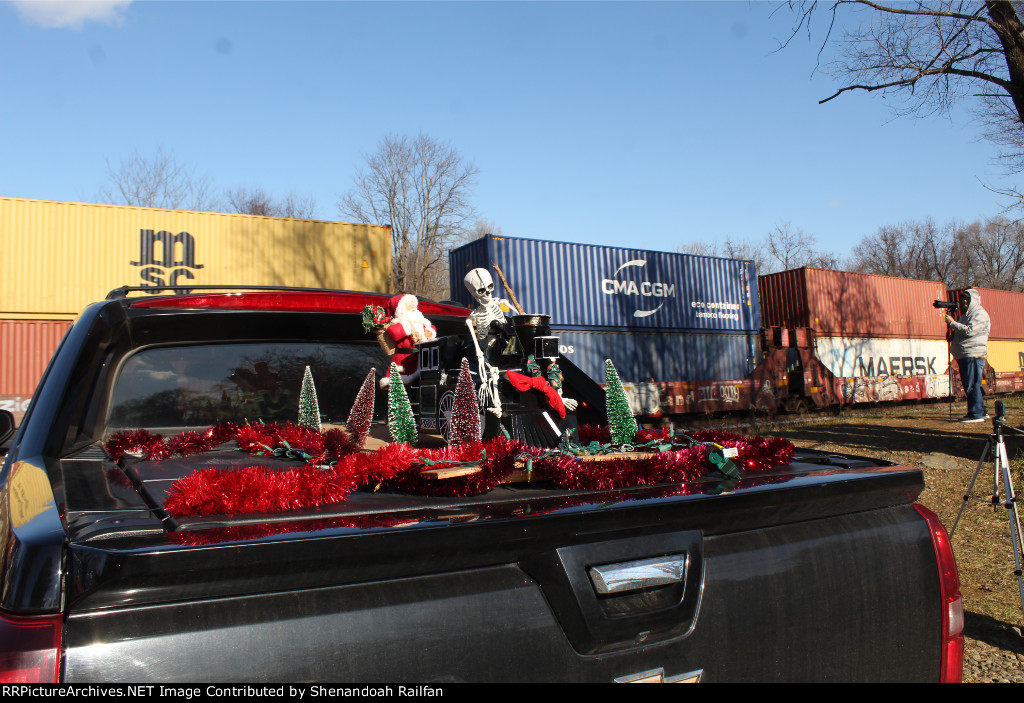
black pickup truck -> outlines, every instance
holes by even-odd
[[[360,327],[360,310],[384,298],[367,294],[296,291],[113,298],[86,308],[57,350],[12,443],[3,468],[0,534],[0,680],[7,682],[306,681],[393,682],[959,681],[961,673],[963,620],[956,568],[946,534],[933,514],[915,502],[924,485],[921,471],[880,461],[797,449],[792,461],[736,480],[716,471],[673,483],[568,489],[545,479],[501,484],[455,496],[364,484],[338,501],[246,512],[174,512],[167,498],[196,472],[282,471],[302,462],[284,455],[251,456],[229,442],[209,447],[200,440],[223,422],[293,421],[305,367],[312,368],[325,427],[343,423],[369,366],[384,371],[386,357]],[[112,437],[134,432],[157,447],[155,436],[192,438],[191,449],[171,455],[110,450]],[[427,303],[420,307],[442,334],[458,334],[466,312]]]

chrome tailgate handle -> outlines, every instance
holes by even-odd
[[[596,593],[600,595],[615,594],[683,582],[685,577],[686,553],[681,553],[647,559],[588,567],[588,574]]]

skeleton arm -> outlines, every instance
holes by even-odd
[[[472,316],[465,320],[475,347],[481,384],[478,390],[478,400],[487,410],[501,417],[502,411],[497,385],[499,376],[499,370],[487,364],[477,338],[477,331],[474,327],[474,320]]]

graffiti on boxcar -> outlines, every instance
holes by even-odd
[[[719,391],[722,401],[726,403],[735,403],[739,401],[739,391],[738,387],[731,385],[723,385],[719,387]]]
[[[925,378],[926,397],[944,397],[948,396],[950,387],[949,382],[949,377],[945,375],[932,375]]]
[[[844,378],[842,387],[843,397],[846,402],[859,402],[895,401],[902,400],[903,390],[898,379],[890,375],[880,377],[868,378],[862,377]]]
[[[656,384],[649,382],[637,382],[635,383],[624,383],[624,388],[630,408],[631,414],[643,416],[645,415],[654,416],[659,415],[661,408],[660,395]]]

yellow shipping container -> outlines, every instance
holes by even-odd
[[[389,226],[265,217],[258,216],[21,199],[0,197],[0,319],[72,319],[89,303],[104,298],[110,290],[123,286],[147,286],[155,293],[167,285],[294,286],[390,293],[391,255],[391,231]]]
[[[1024,373],[1024,341],[1002,341],[990,339],[987,346],[988,355],[987,360],[996,373]]]

